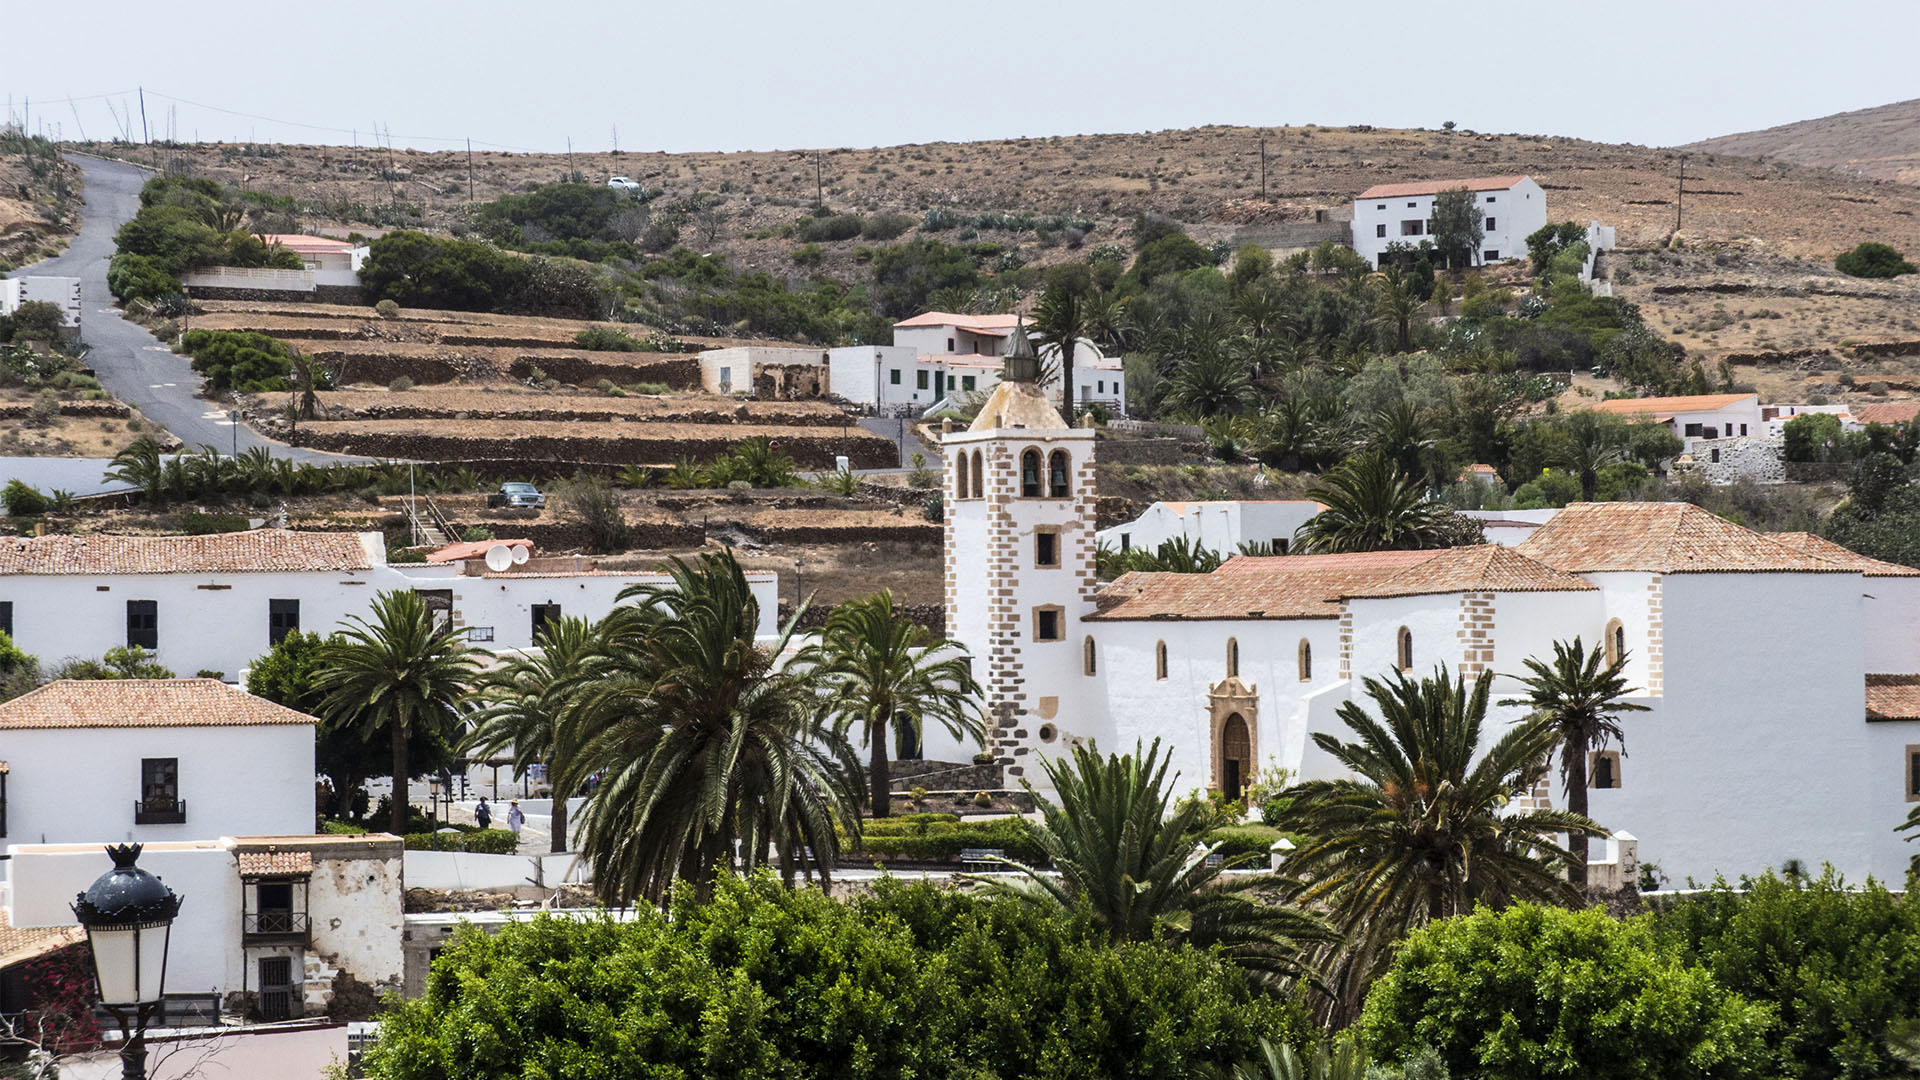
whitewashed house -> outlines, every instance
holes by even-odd
[[[830,392],[828,351],[822,349],[755,345],[706,350],[698,355],[703,388],[707,393],[727,395],[750,395],[769,400],[786,400],[823,397]]]
[[[1161,738],[1181,781],[1237,795],[1260,769],[1278,765],[1305,779],[1337,775],[1336,765],[1311,742],[1317,732],[1350,739],[1337,708],[1365,698],[1362,678],[1433,672],[1493,673],[1495,701],[1521,689],[1511,674],[1574,636],[1623,657],[1635,700],[1652,711],[1625,716],[1626,744],[1594,753],[1592,814],[1606,826],[1638,837],[1638,859],[1658,863],[1673,880],[1829,861],[1853,878],[1902,879],[1911,850],[1893,830],[1920,795],[1920,571],[1876,562],[1807,538],[1761,536],[1687,504],[1577,504],[1560,511],[1514,548],[1490,544],[1452,550],[1232,559],[1212,575],[1130,574],[1102,585],[1093,571],[1092,431],[1071,428],[1027,383],[1001,383],[970,430],[946,437],[947,628],[973,652],[989,719],[989,743],[1010,782],[1045,782],[1039,761],[1087,738],[1114,750]],[[1544,781],[1525,801],[1558,806],[1558,786]],[[930,736],[927,757],[961,754]],[[1498,723],[1518,720],[1519,709],[1497,708]]]
[[[1666,425],[1688,445],[1701,440],[1766,436],[1757,393],[1728,393],[1722,394],[1608,399],[1590,405],[1593,411],[1618,416],[1634,422],[1652,422]]]
[[[1135,521],[1098,531],[1098,544],[1120,552],[1138,549],[1153,552],[1164,542],[1182,537],[1195,546],[1228,557],[1239,552],[1243,544],[1265,544],[1275,553],[1285,555],[1298,528],[1324,508],[1312,500],[1222,500],[1214,501],[1154,502]]]
[[[168,976],[170,994],[206,1013],[216,1005],[274,1020],[323,1010],[339,970],[378,988],[398,989],[401,976],[402,842],[394,836],[311,836],[315,818],[315,718],[209,679],[58,681],[0,705],[0,828],[7,855],[0,900],[7,926],[23,930],[72,927],[71,899],[110,866],[103,845],[127,842],[143,844],[142,865],[187,899],[173,930]]]
[[[1474,262],[1486,264],[1527,256],[1526,237],[1547,224],[1546,198],[1543,189],[1528,176],[1489,177],[1380,184],[1363,191],[1354,201],[1352,236],[1354,250],[1377,268],[1390,245],[1398,243],[1416,248],[1432,236],[1431,218],[1437,194],[1465,188],[1473,193],[1476,206],[1481,210],[1484,237]]]
[[[1015,347],[1012,337],[1023,321],[1018,315],[969,315],[929,312],[895,323],[892,346],[851,346],[828,350],[833,393],[850,403],[887,408],[917,407],[923,410],[961,396],[988,392],[1001,381],[1007,353]],[[1107,357],[1091,340],[1081,338],[1075,348],[1076,406],[1098,404],[1118,414],[1125,410],[1124,374],[1119,357]],[[1042,364],[1058,367],[1057,347],[1048,345],[1037,348]],[[1061,398],[1057,378],[1046,388],[1049,399],[1058,406]]]
[[[79,277],[41,275],[29,275],[20,277],[0,279],[0,316],[13,315],[23,302],[49,302],[60,308],[63,316],[63,328],[70,337],[78,337],[82,319],[81,284]]]
[[[298,255],[305,269],[311,273],[314,284],[322,286],[358,287],[359,283],[358,273],[370,253],[370,246],[307,234],[261,234],[258,238],[270,247],[279,247]]]
[[[97,658],[113,647],[137,645],[155,653],[159,662],[181,675],[207,671],[231,680],[290,630],[329,632],[345,627],[350,616],[369,617],[372,600],[385,590],[414,590],[477,646],[495,650],[528,648],[541,625],[563,616],[601,617],[614,608],[618,593],[629,586],[670,580],[658,573],[601,571],[594,560],[581,558],[535,559],[494,569],[482,555],[433,564],[388,564],[380,533],[326,533],[264,529],[241,533],[170,537],[79,535],[0,538],[0,629],[47,665],[71,658]],[[761,633],[774,633],[778,586],[772,572],[747,575],[761,606]]]

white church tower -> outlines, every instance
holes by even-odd
[[[975,677],[983,689],[988,745],[1010,786],[1024,779],[1045,786],[1045,775],[1034,756],[1059,754],[1075,740],[1090,735],[1083,701],[1096,683],[1082,669],[1094,659],[1080,621],[1090,611],[1097,582],[1095,559],[1094,431],[1071,427],[1047,400],[1038,382],[1039,363],[1021,326],[1011,336],[1004,374],[969,429],[942,435],[946,465],[944,549],[947,634],[972,652]]]

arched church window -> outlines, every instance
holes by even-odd
[[[973,460],[972,497],[978,499],[983,497],[984,483],[983,457],[980,451],[976,450],[972,456]]]
[[[1230,677],[1238,677],[1240,673],[1240,651],[1236,638],[1228,638],[1226,650],[1226,674]]]
[[[1396,649],[1396,663],[1399,670],[1404,673],[1410,673],[1413,669],[1413,642],[1410,630],[1402,625],[1397,632]]]
[[[1021,496],[1028,498],[1037,498],[1042,496],[1042,480],[1041,476],[1042,458],[1039,450],[1030,448],[1024,451],[1021,456]]]
[[[1096,644],[1094,638],[1089,635],[1084,639],[1084,674],[1090,677],[1095,675],[1097,671],[1096,652]]]
[[[1155,648],[1156,680],[1163,681],[1168,678],[1168,651],[1166,643],[1162,640],[1157,642]]]
[[[1066,498],[1069,494],[1070,455],[1064,450],[1054,450],[1050,456],[1049,462],[1048,495],[1053,498]]]
[[[957,455],[956,474],[957,478],[956,493],[956,499],[963,499],[967,498],[971,489],[970,484],[970,455],[961,452]]]
[[[1301,638],[1298,645],[1298,676],[1300,681],[1309,682],[1312,678],[1312,659],[1311,646],[1308,639]]]
[[[1619,619],[1609,620],[1604,636],[1605,660],[1609,666],[1620,663],[1626,652],[1624,627]]]

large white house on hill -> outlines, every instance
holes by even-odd
[[[1380,184],[1363,191],[1355,199],[1351,234],[1355,251],[1377,267],[1392,244],[1403,244],[1415,248],[1431,236],[1431,221],[1436,196],[1442,192],[1463,189],[1471,191],[1482,216],[1484,239],[1473,261],[1486,264],[1527,256],[1526,237],[1547,224],[1546,193],[1528,176],[1501,176]]]
[[[989,717],[989,744],[1012,783],[1045,781],[1038,761],[1088,738],[1111,750],[1162,738],[1184,783],[1237,795],[1261,767],[1282,766],[1302,778],[1331,777],[1337,769],[1310,736],[1352,737],[1334,713],[1346,701],[1366,701],[1360,680],[1396,673],[1494,673],[1494,700],[1516,695],[1524,662],[1575,636],[1624,657],[1635,700],[1652,711],[1625,716],[1626,745],[1595,753],[1591,813],[1605,826],[1639,837],[1639,855],[1678,880],[1830,861],[1853,878],[1902,879],[1912,850],[1894,831],[1920,793],[1920,571],[1873,561],[1812,537],[1759,535],[1687,504],[1577,504],[1562,510],[1520,543],[1433,551],[1232,559],[1212,575],[1130,574],[1103,584],[1094,571],[1093,431],[1070,427],[1028,382],[1000,383],[970,429],[945,437],[947,630],[972,650]],[[1558,787],[1544,782],[1525,801],[1561,804]],[[962,753],[929,737],[928,757]],[[1499,708],[1498,722],[1518,720],[1519,709]]]

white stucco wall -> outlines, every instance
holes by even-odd
[[[6,839],[13,843],[158,842],[242,833],[271,834],[311,832],[314,814],[314,727],[295,724],[206,727],[11,729],[0,733],[0,760],[8,761]],[[177,758],[179,796],[187,802],[184,824],[134,825],[134,803],[140,799],[142,758]]]
[[[1421,240],[1427,239],[1435,194],[1355,199],[1352,227],[1353,249],[1376,265],[1390,244],[1400,242],[1417,248]],[[1525,237],[1546,224],[1548,215],[1545,192],[1531,178],[1523,178],[1511,190],[1475,192],[1475,201],[1485,217],[1494,218],[1494,227],[1487,228],[1476,263],[1486,251],[1496,251],[1500,260],[1526,257]],[[1402,235],[1401,222],[1414,219],[1423,223],[1418,234]],[[1385,225],[1385,236],[1380,236],[1378,226]]]
[[[876,384],[879,389],[878,403],[889,406],[917,403],[928,406],[943,395],[930,377],[928,388],[918,388],[916,373],[920,368],[917,349],[896,345],[891,346],[848,346],[828,350],[829,379],[833,394],[847,401],[870,405],[876,402]],[[895,384],[891,373],[899,371],[899,381]]]
[[[796,365],[815,366],[829,363],[827,351],[819,349],[763,346],[738,346],[704,351],[698,356],[703,388],[709,393],[752,393],[754,374],[759,367]]]
[[[1136,549],[1152,552],[1163,542],[1181,536],[1225,557],[1235,554],[1243,542],[1273,543],[1277,553],[1283,553],[1299,527],[1321,510],[1319,504],[1304,500],[1268,501],[1223,500],[1219,501],[1177,503],[1155,502],[1133,522],[1099,531],[1100,542],[1113,550]]]
[[[1864,609],[1864,671],[1871,673],[1920,673],[1920,577],[1866,577],[1861,580]],[[1781,612],[1782,616],[1791,618],[1794,613]]]

